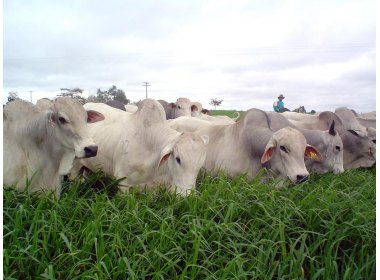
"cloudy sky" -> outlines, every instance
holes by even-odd
[[[308,111],[333,110],[337,107],[346,106],[362,112],[375,110],[375,85],[376,81],[375,46],[375,0],[317,0],[280,0],[161,0],[108,0],[55,0],[5,0],[3,4],[3,70],[4,104],[10,91],[17,91],[21,98],[28,99],[33,90],[33,101],[43,97],[52,97],[59,93],[60,88],[80,87],[88,94],[94,94],[98,88],[105,90],[114,85],[124,90],[130,100],[135,101],[146,98],[143,82],[149,82],[148,97],[173,101],[180,97],[187,97],[193,101],[200,101],[207,109],[211,98],[223,99],[221,109],[241,109],[258,108],[269,111],[280,93],[285,95],[285,106],[292,110],[303,104]]]

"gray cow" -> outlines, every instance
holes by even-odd
[[[335,110],[335,114],[341,119],[344,126],[347,132],[351,132],[348,135],[344,136],[346,144],[344,143],[345,147],[349,152],[345,157],[345,165],[349,165],[349,169],[363,167],[371,167],[375,163],[376,155],[376,129],[372,127],[367,127],[362,125],[357,119],[353,111],[345,107],[340,107]],[[357,155],[358,151],[362,157],[358,158]],[[342,138],[343,141],[343,135]]]
[[[268,116],[270,124],[270,128],[276,131],[285,127],[292,127],[300,131],[305,137],[308,143],[314,146],[322,153],[323,157],[321,161],[317,161],[307,158],[305,162],[307,169],[319,173],[325,173],[331,171],[336,174],[344,172],[343,161],[343,144],[341,138],[335,129],[335,121],[333,120],[327,130],[315,130],[298,128],[282,115],[269,111]]]
[[[296,126],[301,128],[323,130],[327,130],[334,119],[335,123],[335,128],[342,140],[344,152],[343,153],[344,169],[347,170],[362,167],[370,167],[376,162],[376,141],[371,135],[372,129],[364,127],[356,120],[354,115],[351,110],[338,108],[336,113],[326,111],[315,116],[305,115],[304,119],[290,120]],[[289,115],[283,114],[286,117],[294,117]]]
[[[298,130],[288,127],[284,128],[274,132],[269,128],[269,120],[265,112],[257,109],[250,109],[241,120],[233,124],[227,125],[213,125],[207,124],[203,125],[199,124],[200,128],[195,133],[209,135],[210,141],[207,150],[206,160],[204,166],[209,171],[216,175],[220,170],[225,170],[228,175],[233,176],[240,175],[246,173],[249,179],[256,175],[261,168],[266,167],[276,177],[284,179],[289,178],[292,182],[297,183],[307,180],[309,173],[305,167],[304,156],[313,158],[320,161],[322,157],[317,149],[307,144],[305,137]]]

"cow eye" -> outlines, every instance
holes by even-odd
[[[337,151],[340,151],[341,150],[340,146],[337,146],[335,147]]]
[[[288,150],[284,147],[286,146],[280,146],[280,148],[283,152],[288,153]]]
[[[66,124],[68,121],[63,117],[59,117],[58,119],[61,125],[62,124]]]
[[[373,143],[376,144],[376,140],[372,140]]]
[[[178,106],[178,109],[181,109],[181,106]]]
[[[181,165],[181,161],[179,157],[176,157],[176,160],[179,165]]]

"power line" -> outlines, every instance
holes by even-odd
[[[143,82],[143,86],[147,87],[146,88],[146,98],[148,98],[147,89],[148,85],[149,86],[151,85],[147,82]]]

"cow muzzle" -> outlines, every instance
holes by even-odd
[[[344,172],[344,170],[343,166],[334,166],[333,169],[333,173],[335,174],[339,174]]]
[[[296,183],[298,184],[304,182],[308,179],[309,176],[307,175],[297,175],[296,178]]]
[[[85,158],[94,157],[97,155],[98,146],[88,146],[84,148],[84,152],[85,154],[84,156]]]

